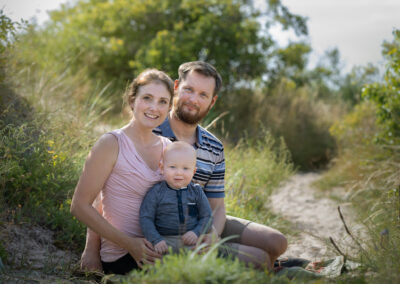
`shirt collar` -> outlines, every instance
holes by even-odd
[[[164,182],[168,189],[169,188],[171,190],[177,191],[184,190],[188,190],[188,186],[178,189],[173,189],[175,188],[170,187],[166,181],[164,181]]]
[[[177,141],[177,139],[173,131],[172,130],[169,120],[169,118],[168,116],[165,120],[159,127],[161,131],[161,135],[165,137],[167,137],[171,139],[171,141]],[[196,137],[197,135],[196,146],[198,147],[202,145],[203,145],[203,135],[202,135],[205,130],[201,127],[198,125],[197,124],[196,131]]]

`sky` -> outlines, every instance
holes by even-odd
[[[318,58],[327,50],[335,47],[339,49],[344,65],[344,70],[349,71],[353,65],[365,65],[369,63],[379,65],[383,62],[381,54],[381,45],[384,40],[391,41],[393,28],[400,28],[400,0],[280,0],[291,12],[308,18],[309,39],[313,50],[311,58],[311,64],[315,64]],[[16,21],[22,18],[28,20],[35,16],[39,24],[44,22],[48,17],[46,11],[55,9],[69,0],[0,0],[0,6],[8,17]],[[295,36],[290,33],[284,33],[276,29],[273,34],[282,45]]]
[[[308,26],[311,45],[314,51],[313,55],[314,59],[323,54],[326,50],[334,47],[338,47],[347,72],[353,65],[366,65],[368,62],[379,65],[384,61],[381,54],[383,40],[392,41],[393,37],[392,32],[394,28],[400,29],[400,0],[280,0],[292,13],[308,17]]]

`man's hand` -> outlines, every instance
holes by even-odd
[[[198,236],[192,231],[187,231],[182,237],[182,238],[184,245],[190,246],[191,245],[195,245],[198,239]]]
[[[160,254],[164,254],[168,252],[168,246],[165,241],[166,240],[163,240],[159,242],[154,246],[155,251]]]
[[[204,235],[203,241],[201,242],[205,243],[210,246],[216,243],[220,240],[220,236],[219,238],[218,233],[214,226],[212,226],[210,233]]]

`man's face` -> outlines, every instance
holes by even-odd
[[[185,80],[181,81],[182,82],[175,81],[175,89],[176,95],[174,101],[174,114],[182,121],[189,124],[196,124],[203,119],[211,108],[216,103],[217,96],[213,96],[215,85],[215,79],[212,77],[207,77],[195,71],[190,71],[187,75]]]

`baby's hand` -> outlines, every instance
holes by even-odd
[[[165,241],[166,240],[163,240],[159,242],[154,246],[155,251],[160,254],[164,254],[168,252],[168,246]]]
[[[195,245],[198,239],[198,236],[192,231],[187,231],[182,237],[183,243],[186,245]]]

